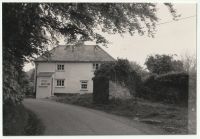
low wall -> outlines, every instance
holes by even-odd
[[[130,99],[131,97],[131,96],[128,89],[125,87],[124,87],[118,83],[117,83],[110,81],[109,82],[109,99],[115,98],[122,99]]]

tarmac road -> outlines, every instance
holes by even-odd
[[[133,135],[156,134],[163,134],[158,129],[154,129],[144,124],[131,120],[121,117],[109,114],[96,110],[86,108],[67,104],[64,104],[56,102],[46,99],[25,99],[23,102],[24,106],[34,112],[43,123],[45,127],[45,130],[44,135]]]

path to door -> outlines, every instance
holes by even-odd
[[[54,102],[49,100],[41,99],[26,99],[22,102],[27,108],[31,110],[40,118],[43,123],[45,127],[45,135],[121,135],[154,134],[160,134],[162,133],[158,129],[154,129],[144,124],[136,122],[133,122],[133,120],[129,120],[125,118],[112,115],[99,111],[85,108],[71,105]]]

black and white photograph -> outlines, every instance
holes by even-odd
[[[1,1],[1,16],[2,22],[1,29],[2,79],[2,136],[92,136],[104,136],[117,135],[134,137],[141,135],[197,135],[197,41],[198,5],[197,0],[186,0],[182,2],[166,1],[140,1],[63,1],[6,1]]]

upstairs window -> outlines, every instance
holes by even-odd
[[[58,87],[64,87],[64,83],[65,85],[64,81],[66,80],[62,79],[58,79],[56,85]]]
[[[60,71],[64,71],[64,64],[57,64],[57,70]]]
[[[93,63],[93,70],[98,70],[100,66],[101,65],[97,63]]]
[[[81,90],[87,90],[88,88],[88,81],[87,80],[83,80],[79,82],[81,82]]]

